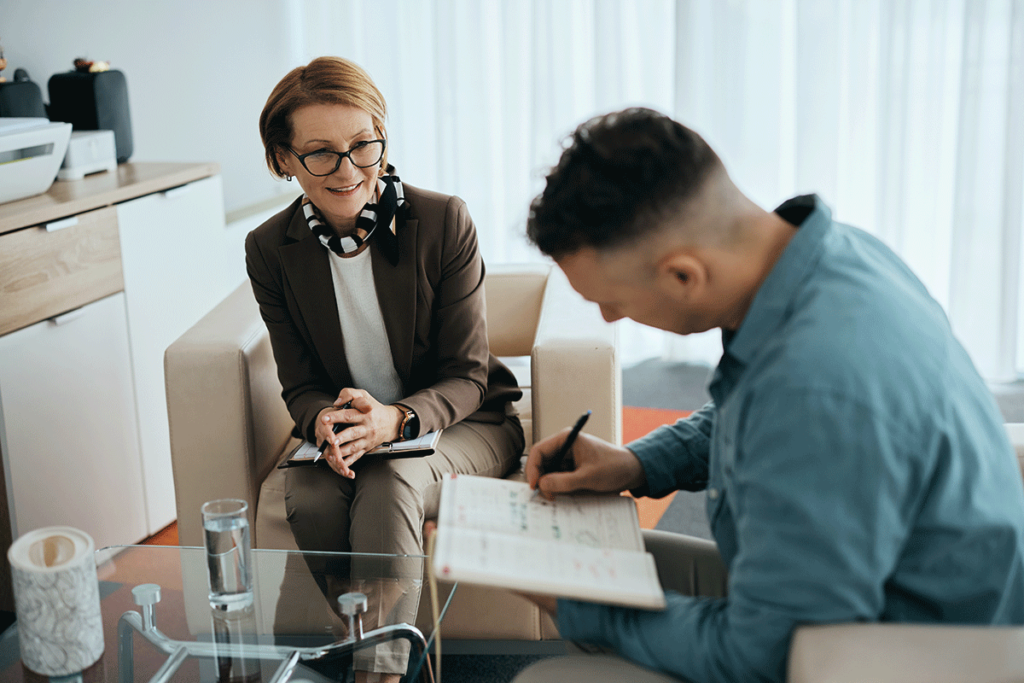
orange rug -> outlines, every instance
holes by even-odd
[[[645,435],[662,425],[671,424],[680,419],[689,415],[693,411],[682,411],[662,409],[627,407],[623,407],[623,443],[626,444]],[[640,520],[640,527],[646,529],[653,529],[674,497],[674,493],[660,499],[644,498],[637,499],[638,512]]]

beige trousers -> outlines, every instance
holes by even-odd
[[[525,443],[519,418],[512,416],[500,424],[463,421],[444,430],[434,454],[423,457],[388,459],[367,456],[352,467],[357,476],[350,480],[323,466],[293,468],[286,471],[285,508],[294,538],[301,550],[365,553],[388,555],[423,555],[422,532],[424,521],[437,515],[442,478],[448,473],[503,477],[518,465]],[[369,610],[363,619],[366,631],[383,624],[403,622],[415,623],[424,566],[422,561],[375,557],[355,557],[351,567],[349,581],[329,582],[317,567],[310,566],[329,602],[348,589],[368,594]],[[401,641],[356,653],[355,665],[358,670],[405,674],[409,643]],[[311,557],[306,561],[316,563],[319,558]]]
[[[644,531],[645,545],[655,558],[660,580],[664,589],[691,596],[725,597],[727,588],[727,571],[714,543],[706,540],[662,531]],[[525,669],[514,679],[512,683],[619,683],[625,681],[632,683],[675,683],[678,679],[640,666],[612,654],[600,653],[544,659]]]

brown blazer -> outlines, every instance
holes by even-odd
[[[462,199],[423,190],[402,183],[410,214],[395,227],[399,245],[399,262],[393,267],[372,240],[370,248],[374,281],[395,366],[405,391],[401,403],[416,411],[422,433],[447,427],[464,419],[498,423],[505,418],[507,403],[523,396],[511,372],[489,352],[485,317],[484,269],[474,224]],[[296,425],[296,434],[314,442],[314,420],[321,410],[333,404],[342,388],[354,386],[346,358],[327,251],[307,225],[300,207],[301,197],[246,236],[246,264],[253,291],[269,333],[285,401]]]

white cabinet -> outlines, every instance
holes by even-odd
[[[77,181],[55,183],[47,193],[0,205],[0,456],[4,467],[0,481],[0,610],[14,610],[7,551],[16,535],[44,525],[71,525],[89,532],[98,546],[137,543],[164,527],[175,517],[163,375],[164,349],[245,278],[243,234],[238,227],[225,229],[221,182],[217,164],[130,162]]]
[[[69,525],[89,532],[98,547],[135,542],[147,536],[130,361],[124,294],[115,294],[85,306],[0,337],[0,435],[14,536],[47,525]]]
[[[163,358],[165,349],[240,284],[245,276],[243,236],[230,234],[225,227],[221,180],[218,175],[119,204],[116,206],[134,377],[144,486],[149,533],[154,533],[176,519],[176,511],[167,414]]]

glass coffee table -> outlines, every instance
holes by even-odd
[[[234,681],[248,683],[286,681],[347,681],[353,678],[352,668],[375,670],[373,662],[406,669],[405,681],[430,680],[430,667],[426,655],[434,636],[432,627],[421,631],[413,626],[420,590],[427,592],[426,557],[303,552],[253,549],[254,589],[252,602],[227,611],[211,607],[208,597],[206,553],[203,547],[123,546],[101,549],[96,553],[105,643],[104,656],[80,676],[82,681]],[[0,681],[30,681],[47,680],[21,665],[16,623],[0,636]],[[440,604],[439,617],[444,615],[454,591]],[[420,624],[433,622],[428,615],[420,615]]]

